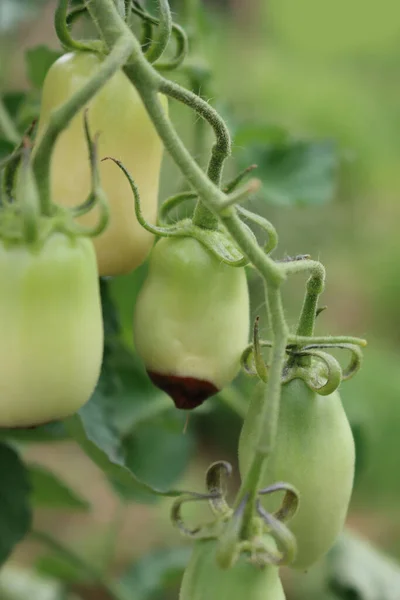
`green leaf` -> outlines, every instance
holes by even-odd
[[[86,423],[82,420],[81,415],[77,414],[65,421],[67,429],[90,459],[100,468],[111,481],[121,486],[122,489],[130,491],[134,494],[138,490],[147,493],[170,497],[178,497],[182,492],[178,490],[159,490],[151,487],[138,479],[134,475],[124,464],[123,460],[119,458],[118,453],[113,445],[110,446],[108,433],[103,439],[102,434],[96,433],[97,443],[94,442],[86,428]],[[105,449],[102,448],[103,444]]]
[[[68,438],[68,435],[62,422],[53,422],[44,425],[23,429],[18,429],[12,428],[8,429],[4,428],[0,429],[0,439],[11,439],[17,441],[35,443],[62,441]]]
[[[341,599],[346,600],[350,599],[359,600],[398,600],[400,587],[400,566],[386,556],[375,549],[366,541],[350,533],[345,533],[340,539],[328,555],[329,575],[329,587]]]
[[[174,586],[178,586],[189,560],[191,552],[191,547],[182,547],[180,548],[164,549],[153,552],[142,558],[129,568],[121,579],[122,588],[126,590],[135,600],[152,600],[156,597],[165,598],[165,589]]]
[[[46,576],[69,583],[73,583],[85,581],[87,579],[87,575],[84,571],[84,569],[79,567],[76,562],[70,561],[64,556],[53,554],[49,554],[40,557],[36,560],[35,565],[36,571],[42,575]]]
[[[160,489],[167,489],[183,476],[192,456],[195,445],[193,437],[189,432],[184,433],[185,416],[176,413],[175,409],[171,409],[167,414],[146,422],[135,428],[129,436],[124,439],[123,446],[125,453],[125,465],[142,481],[153,487]],[[154,499],[154,494],[150,499],[148,493],[144,496],[137,491],[133,500],[145,502]]]
[[[274,126],[246,126],[238,129],[234,142],[237,150],[237,157],[241,168],[254,164],[258,164],[258,169],[253,173],[263,181],[263,187],[260,193],[264,200],[279,205],[291,206],[318,205],[331,201],[335,197],[337,183],[339,162],[339,155],[335,144],[329,140],[294,140],[282,128]]]
[[[4,138],[0,138],[0,160],[10,155],[14,149],[14,144],[10,142],[6,139]]]
[[[9,114],[11,118],[15,120],[22,105],[25,101],[27,97],[27,92],[16,91],[18,92],[9,92],[3,95],[2,99],[6,109]]]
[[[40,45],[32,49],[27,50],[25,54],[27,74],[28,77],[33,86],[37,88],[41,88],[43,84],[46,75],[51,65],[60,57],[62,53],[51,49],[44,45]]]
[[[32,503],[36,506],[51,508],[56,508],[80,510],[86,511],[90,509],[90,503],[81,497],[56,475],[47,469],[39,465],[30,464],[28,467],[31,484],[33,492],[32,499]]]
[[[31,527],[31,510],[29,497],[31,488],[27,471],[24,465],[15,451],[10,447],[4,444],[0,444],[0,564],[4,563],[17,543],[22,540]]]

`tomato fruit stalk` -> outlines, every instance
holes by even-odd
[[[149,223],[156,222],[159,179],[162,156],[162,144],[136,90],[122,71],[118,71],[89,103],[89,124],[92,131],[99,133],[98,150],[99,158],[111,156],[121,161],[134,178],[139,190],[143,215]],[[123,174],[117,170],[110,161],[104,161],[99,168],[102,186],[108,199],[110,210],[110,222],[105,231],[94,240],[100,275],[114,275],[130,272],[144,261],[153,243],[153,236],[139,225],[135,215],[134,204],[129,184]],[[53,202],[62,206],[73,207],[83,203],[90,191],[90,168],[81,110],[60,135],[56,143],[51,165],[51,194]],[[102,59],[96,54],[89,52],[66,53],[52,65],[48,72],[44,83],[38,133],[40,137],[53,111],[60,106],[88,81],[98,69]],[[78,219],[83,225],[92,226],[98,221],[98,207],[94,208]],[[159,98],[167,111],[167,100],[164,95]]]
[[[355,449],[351,429],[337,391],[327,396],[320,396],[309,388],[302,379],[297,378],[282,386],[282,392],[277,437],[271,454],[268,459],[261,483],[262,488],[279,481],[288,481],[298,489],[300,494],[299,510],[287,525],[296,537],[298,549],[296,560],[291,566],[305,569],[312,565],[330,549],[343,527],[352,490],[355,459]],[[256,443],[255,434],[259,417],[259,406],[254,401],[250,406],[241,433],[239,447],[239,463],[242,478],[249,467]],[[269,511],[276,508],[268,499],[262,501]]]
[[[155,246],[150,257],[149,273],[137,300],[134,316],[134,340],[137,351],[154,383],[170,395],[179,409],[193,409],[231,382],[239,370],[241,354],[248,342],[249,328],[249,300],[246,274],[244,268],[234,268],[223,263],[198,241],[189,237],[162,238]]]
[[[72,239],[61,233],[53,233],[36,247],[0,242],[0,273],[4,285],[0,294],[0,427],[24,427],[36,425],[63,418],[73,413],[88,401],[99,378],[103,348],[103,329],[96,260],[92,242],[85,238]]]
[[[216,561],[216,540],[202,540],[195,543],[192,556],[184,575],[179,596],[180,600],[285,600],[285,596],[279,576],[279,571],[277,567],[272,565],[256,565],[249,562],[248,558],[242,555],[231,569],[221,569]]]

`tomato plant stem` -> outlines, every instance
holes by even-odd
[[[159,22],[156,35],[154,37],[152,43],[146,53],[146,58],[151,64],[161,57],[167,46],[172,32],[172,18],[168,0],[157,0],[159,16]]]

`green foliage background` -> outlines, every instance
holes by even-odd
[[[358,455],[356,487],[348,525],[400,560],[400,435],[400,380],[399,367],[400,319],[400,237],[398,233],[400,184],[400,5],[394,0],[323,3],[318,0],[272,0],[268,2],[236,1],[231,6],[209,1],[202,22],[204,58],[212,66],[213,78],[207,93],[231,126],[235,149],[226,174],[256,162],[265,188],[251,204],[275,223],[280,235],[280,255],[310,253],[326,265],[328,277],[324,302],[329,306],[319,319],[318,332],[347,333],[369,338],[364,367],[355,379],[343,385],[341,391],[356,438]],[[104,483],[96,484],[98,475],[65,440],[69,432],[59,425],[14,435],[1,434],[30,464],[26,474],[16,468],[18,489],[28,490],[36,510],[35,521],[78,546],[81,554],[102,566],[101,545],[111,545],[118,530],[117,553],[112,566],[136,600],[164,598],[170,588],[172,598],[188,553],[168,523],[168,498],[146,508],[141,504],[155,501],[145,484],[164,490],[190,487],[201,490],[204,467],[216,457],[234,461],[240,419],[230,407],[233,399],[215,399],[191,418],[187,435],[183,436],[184,418],[173,410],[165,396],[152,388],[133,352],[131,325],[133,305],[146,271],[146,265],[133,274],[103,284],[103,304],[108,336],[103,374],[94,397],[69,428],[89,456],[102,468],[120,499],[112,501]],[[30,50],[24,63],[24,51],[41,43],[59,51],[51,26],[52,2],[27,0],[0,0],[0,90],[21,132],[38,109],[45,67],[56,55],[45,49]],[[364,554],[357,548],[351,556],[362,557],[362,564],[348,571],[333,558],[298,580],[285,576],[290,600],[349,598],[364,600],[396,600],[400,585],[395,567],[376,556],[373,550]],[[54,553],[38,558],[39,572],[56,576],[89,599],[94,590],[78,569]],[[172,114],[185,141],[195,149],[196,116],[172,106]],[[289,321],[294,324],[303,294],[302,279],[287,284],[286,304]],[[176,190],[181,178],[168,158],[164,162],[160,200]],[[390,584],[386,592],[383,584],[360,584],[359,572],[376,569]],[[39,550],[26,544],[12,559],[18,565],[36,560]],[[57,600],[71,588],[54,584],[48,592],[38,592],[38,598]],[[262,298],[256,281],[251,279],[253,313],[263,314]],[[7,556],[19,534],[17,529],[0,543],[0,554]],[[103,522],[99,518],[99,501],[89,490],[93,486],[110,508]],[[29,518],[25,504],[15,506],[15,524]],[[118,527],[121,514],[128,520],[126,538]],[[0,138],[0,153],[7,154],[11,144]],[[134,523],[145,519],[146,525],[136,537]],[[343,553],[353,543],[343,538]],[[89,505],[94,503],[94,516],[88,516]],[[129,566],[133,554],[141,559]],[[65,526],[71,518],[73,534]],[[181,0],[173,2],[178,13]],[[345,595],[350,588],[356,595]],[[28,96],[20,95],[30,87]]]

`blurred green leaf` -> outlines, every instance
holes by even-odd
[[[62,422],[54,422],[43,425],[24,429],[17,429],[13,428],[9,429],[0,429],[0,439],[4,438],[24,442],[37,443],[61,441],[67,439],[68,435]]]
[[[53,554],[49,554],[40,557],[36,560],[35,565],[37,572],[43,575],[50,577],[69,583],[84,582],[87,576],[84,572],[83,568],[79,568],[76,562],[70,561],[64,556]]]
[[[4,563],[17,543],[24,537],[29,530],[31,525],[31,519],[30,494],[31,488],[27,471],[16,452],[10,447],[4,444],[0,444],[0,564]]]
[[[400,566],[386,556],[375,549],[366,541],[349,532],[343,535],[335,545],[328,556],[329,574],[329,587],[340,599],[347,600],[398,600],[400,589]]]
[[[86,511],[90,509],[90,503],[79,495],[66,484],[56,475],[47,469],[39,465],[29,464],[28,469],[32,490],[32,503],[36,506],[50,508],[58,508],[80,510]]]
[[[43,45],[41,45],[34,48],[27,50],[25,55],[26,63],[27,75],[32,85],[38,89],[42,87],[46,75],[51,65],[60,57],[62,53],[51,49]]]
[[[11,154],[14,149],[14,144],[10,142],[6,139],[4,138],[0,138],[0,160],[6,157],[10,154]]]
[[[153,600],[156,598],[165,598],[165,589],[172,586],[178,585],[190,557],[191,551],[190,547],[176,548],[159,550],[146,555],[130,567],[121,579],[122,587],[136,600]]]
[[[2,98],[3,103],[11,118],[15,120],[17,116],[19,110],[26,99],[28,93],[20,91],[14,92],[9,92],[3,95]]]
[[[279,205],[291,206],[318,205],[326,203],[332,200],[336,192],[339,162],[339,155],[335,144],[328,140],[300,140],[292,139],[284,129],[278,126],[245,125],[237,129],[233,144],[237,147],[236,155],[242,169],[252,164],[257,164],[258,168],[253,174],[262,180],[263,184],[260,194],[266,201]]]
[[[124,439],[123,446],[125,453],[125,465],[143,481],[150,485],[159,489],[167,489],[183,476],[192,456],[195,443],[192,435],[188,432],[184,433],[184,419],[173,408],[171,413],[143,423]],[[135,500],[143,502],[154,499],[154,495],[149,498],[148,493],[144,496],[136,491]]]

